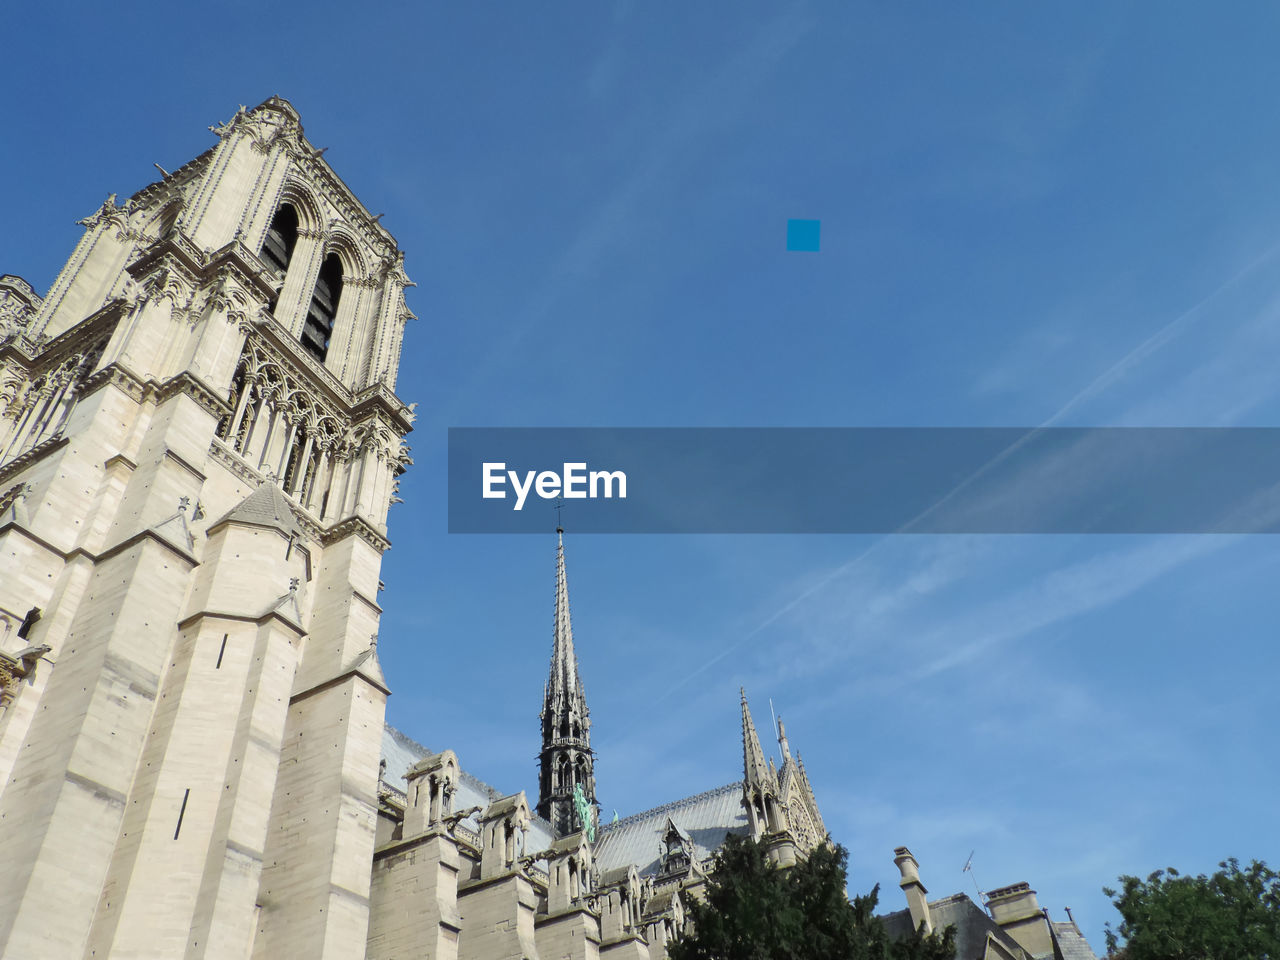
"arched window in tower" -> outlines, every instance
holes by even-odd
[[[246,365],[242,359],[233,376],[230,396],[228,400],[228,413],[220,420],[217,430],[217,436],[224,440],[230,440],[243,415],[246,389]]]
[[[296,210],[291,204],[284,203],[277,211],[270,225],[262,251],[262,260],[282,277],[286,272],[298,238],[299,219]]]
[[[570,789],[571,786],[569,774],[570,767],[568,758],[562,756],[559,760],[557,766],[557,789],[564,791]]]
[[[305,419],[298,424],[294,436],[294,442],[286,457],[282,488],[287,492],[293,493],[301,487],[301,481],[308,465],[303,461],[304,451],[309,452],[312,448],[312,444],[308,444],[309,434]]]
[[[327,354],[342,287],[342,265],[336,253],[330,253],[324,260],[310,303],[301,337],[302,345],[323,363]]]

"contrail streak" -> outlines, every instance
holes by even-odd
[[[658,700],[663,701],[740,648],[792,610],[861,563],[892,536],[906,532],[1030,440],[1040,431],[1054,425],[1081,403],[1100,394],[1123,376],[1126,371],[1161,349],[1184,330],[1204,307],[1235,286],[1280,252],[1280,244],[1274,244],[1189,308],[1152,334],[1091,381],[1038,426],[987,462],[936,502],[889,534],[884,535],[855,557],[839,566],[817,582],[799,593],[746,633],[672,686]]]

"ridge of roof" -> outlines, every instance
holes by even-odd
[[[664,814],[668,814],[672,812],[697,803],[707,798],[742,789],[742,781],[737,781],[696,794],[630,815],[615,822],[601,825],[600,830],[601,837],[619,828]]]
[[[384,721],[384,729],[390,733],[392,737],[403,745],[410,748],[423,750],[423,756],[434,754],[441,751],[434,751],[413,739],[391,724]]]

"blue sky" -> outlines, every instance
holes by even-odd
[[[895,4],[740,3],[699,5],[384,4],[367,10],[325,4],[130,5],[128,17],[100,5],[26,5],[11,11],[0,77],[8,94],[0,168],[7,186],[0,267],[46,290],[92,211],[109,191],[127,195],[210,146],[207,126],[277,93],[300,109],[309,138],[401,242],[414,281],[399,393],[420,405],[411,469],[392,514],[381,644],[393,722],[506,790],[533,789],[539,700],[552,638],[554,515],[545,538],[445,535],[444,452],[448,425],[715,425],[788,426],[1275,425],[1280,419],[1280,119],[1279,9],[1269,4]],[[1028,879],[1058,920],[1069,905],[1097,949],[1113,912],[1099,889],[1117,876],[1169,865],[1199,873],[1227,855],[1280,862],[1273,798],[1280,784],[1275,732],[1280,553],[1272,539],[1212,537],[579,537],[568,514],[567,556],[577,645],[593,714],[601,804],[625,814],[739,777],[738,687],[745,684],[763,731],[772,698],[809,770],[832,835],[851,849],[850,889],[882,884],[885,905],[900,908],[892,848],[911,845],[932,896],[973,889],[961,869],[970,852],[984,888]],[[786,252],[787,218],[821,219],[821,253]]]

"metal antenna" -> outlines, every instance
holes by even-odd
[[[983,907],[983,909],[989,913],[981,890],[972,867],[972,862],[976,849],[970,852],[970,854],[961,872],[969,872],[973,881],[978,898],[979,905]]]
[[[774,740],[777,741],[779,734],[776,715],[774,712],[774,706],[770,697],[769,701],[771,713],[771,717],[773,724]]]
[[[557,515],[557,533],[563,533],[563,527],[561,519],[561,511],[564,505],[564,500],[563,496],[558,496],[555,502],[555,508]]]

